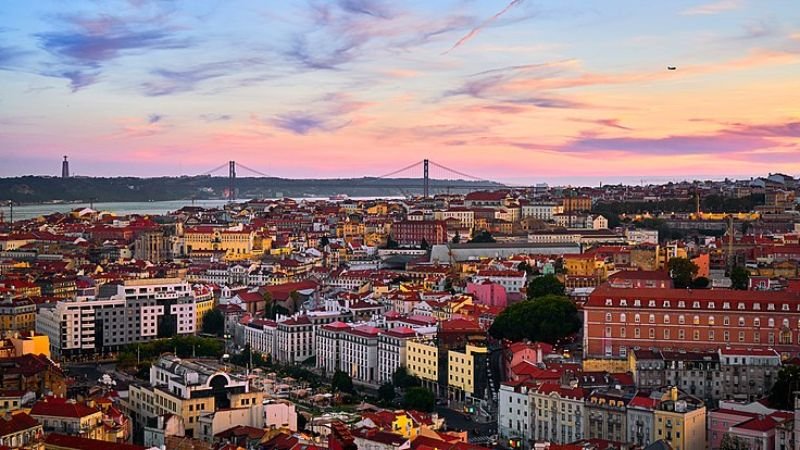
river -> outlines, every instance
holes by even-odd
[[[93,205],[95,210],[112,212],[118,215],[137,214],[163,214],[180,209],[181,207],[191,205],[208,208],[224,206],[228,200],[195,200],[193,204],[191,200],[173,200],[171,201],[136,202],[98,202]],[[64,203],[50,204],[18,205],[13,208],[13,217],[15,221],[28,219],[58,212],[64,213],[77,209],[87,208],[91,205],[87,203]],[[3,212],[6,220],[10,220],[10,208],[5,204],[0,210]],[[311,201],[320,200],[328,200],[328,197],[311,197],[307,198],[297,198],[296,201],[307,200]],[[371,200],[377,197],[351,197],[355,200]],[[392,199],[401,197],[386,197]],[[242,203],[247,200],[237,200]]]

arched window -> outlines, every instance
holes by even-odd
[[[669,314],[665,314],[663,320],[665,324],[669,324],[670,322],[670,318]]]
[[[608,322],[612,321],[612,314],[610,313],[606,313],[606,318],[604,319]]]
[[[679,315],[678,322],[679,324],[683,324],[685,323],[685,319],[684,315]]]
[[[638,314],[635,314],[634,318],[634,322],[636,323],[640,323],[640,314],[636,313]]]
[[[626,315],[625,313],[621,313],[620,316],[620,322],[626,322]]]
[[[760,318],[754,318],[753,325],[756,327],[760,327]]]
[[[700,319],[698,315],[694,315],[696,316],[693,316],[693,324],[695,325],[699,325],[700,323]]]
[[[714,316],[710,316],[709,315],[708,320],[709,325],[713,325],[715,324],[715,320]]]
[[[768,327],[773,328],[775,325],[774,319],[773,318],[769,318],[768,321]]]

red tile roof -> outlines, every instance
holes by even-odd
[[[39,426],[41,424],[25,412],[18,412],[6,416],[5,418],[0,416],[0,437],[6,436],[12,434],[25,430]]]
[[[115,450],[146,450],[144,446],[122,443],[112,443],[105,441],[66,435],[55,433],[50,433],[45,439],[46,446],[51,446],[68,449],[81,450],[108,450],[112,448]]]
[[[60,417],[79,418],[88,416],[100,412],[96,409],[92,409],[85,404],[63,398],[49,397],[45,398],[35,403],[31,410],[30,414],[34,416],[49,416]]]

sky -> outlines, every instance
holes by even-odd
[[[126,0],[5,0],[0,3],[0,176],[59,175],[62,156],[68,154],[73,174],[99,176],[200,175],[231,160],[261,173],[292,178],[377,176],[425,159],[477,177],[509,183],[663,182],[668,180],[759,176],[772,172],[800,174],[800,5],[797,0],[544,1],[524,0]]]

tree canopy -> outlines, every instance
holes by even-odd
[[[336,370],[333,376],[331,386],[334,392],[354,393],[354,389],[351,377],[346,373],[340,370]]]
[[[691,287],[692,283],[698,272],[699,268],[695,263],[686,258],[675,257],[669,260],[668,267],[671,278],[672,277],[675,288],[684,288]]]
[[[749,272],[744,268],[740,266],[736,266],[731,269],[730,277],[733,289],[738,290],[748,290],[749,286]]]
[[[575,305],[568,298],[552,295],[548,295],[532,300],[525,300],[510,306],[500,313],[489,330],[492,336],[499,339],[508,339],[514,341],[529,340],[553,343],[578,331],[581,325]]]
[[[419,380],[415,377],[409,374],[405,366],[399,366],[395,371],[392,376],[392,382],[394,386],[401,389],[405,389],[411,387],[419,385]]]
[[[565,292],[565,287],[555,275],[549,274],[532,279],[528,284],[527,289],[527,296],[529,299],[533,299],[549,295],[563,296]]]
[[[472,239],[467,243],[493,243],[497,241],[493,237],[489,232],[485,230],[481,230],[473,235]]]
[[[774,408],[788,410],[794,409],[794,392],[800,390],[800,366],[792,365],[785,365],[778,371],[777,378],[770,392],[769,397],[770,405]]]
[[[223,336],[224,332],[225,318],[222,312],[218,309],[214,308],[203,316],[201,329],[203,333],[219,336]]]
[[[379,400],[385,404],[389,404],[395,399],[396,393],[395,388],[393,384],[388,382],[381,385],[378,390],[378,396]]]
[[[429,390],[422,387],[411,387],[406,392],[403,401],[404,408],[414,410],[425,412],[433,412],[435,405],[435,395]]]

